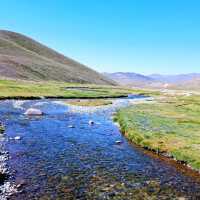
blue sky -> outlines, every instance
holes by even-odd
[[[81,62],[101,72],[110,72],[123,71],[136,72],[146,74],[156,73],[169,74],[173,74],[195,72],[200,72],[200,0],[1,0],[0,25],[0,29],[6,29],[22,33],[32,37],[64,54]]]

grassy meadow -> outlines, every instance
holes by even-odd
[[[72,98],[111,98],[124,97],[130,94],[154,95],[155,96],[160,95],[160,92],[156,91],[149,91],[138,89],[132,89],[116,86],[101,85],[87,84],[74,83],[58,82],[53,81],[37,82],[30,81],[14,80],[0,80],[0,99],[31,99],[44,97],[45,98],[67,98],[65,99]]]
[[[156,103],[148,104],[139,104],[128,107],[120,110],[115,117],[115,119],[120,125],[122,131],[126,136],[129,140],[147,149],[153,150],[160,154],[167,156],[172,157],[177,160],[184,164],[186,164],[196,170],[200,170],[200,96],[196,95],[192,95],[190,96],[166,96],[163,98],[157,99]]]
[[[89,100],[72,100],[67,102],[68,104],[80,106],[99,106],[112,104],[112,101],[97,98],[113,98],[126,96],[129,94],[141,94],[155,97],[156,101],[150,104],[143,103],[124,108],[119,110],[115,117],[116,120],[120,125],[122,131],[129,140],[143,147],[174,158],[179,161],[192,167],[193,169],[200,170],[200,95],[170,95],[162,94],[158,91],[154,91],[137,89],[130,89],[114,86],[105,86],[57,82],[37,82],[10,80],[0,80],[0,99],[20,99],[49,98],[64,98],[68,99],[73,98],[91,99]]]
[[[48,98],[103,98],[114,97],[112,98],[123,96],[127,96],[130,92],[129,90],[111,86],[105,86],[81,84],[68,83],[56,82],[30,82],[26,81],[6,80],[0,80],[0,99],[24,99],[39,98],[43,97]]]

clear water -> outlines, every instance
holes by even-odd
[[[11,175],[9,179],[17,185],[23,183],[16,193],[11,196],[10,199],[24,200],[39,199],[127,199],[177,199],[181,197],[187,199],[200,199],[200,183],[192,177],[184,174],[175,167],[169,163],[153,157],[146,154],[141,150],[129,143],[120,132],[118,128],[111,120],[111,114],[117,108],[109,108],[97,110],[94,112],[72,112],[67,106],[56,103],[54,100],[25,101],[21,103],[17,101],[0,101],[0,120],[6,124],[6,135],[5,148],[9,153],[10,157],[8,161],[9,170]],[[32,107],[39,108],[46,114],[39,117],[28,117],[23,114],[26,109]],[[16,136],[20,136],[21,140],[16,140],[8,139]],[[121,99],[120,102],[127,106],[127,99]],[[92,126],[88,124],[88,120],[92,120],[96,123]],[[122,141],[120,145],[115,144],[117,140]],[[68,125],[74,125],[76,128],[69,128]]]

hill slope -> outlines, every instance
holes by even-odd
[[[103,84],[115,84],[115,83],[102,75],[91,69],[45,46],[30,38],[18,33],[8,31],[0,30],[0,76],[3,77],[18,79],[31,80],[38,81],[42,80],[46,81],[50,80],[72,82],[86,83]]]

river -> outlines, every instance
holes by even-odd
[[[52,199],[79,199],[83,200],[88,199],[121,199],[181,199],[200,199],[200,182],[192,176],[179,170],[177,166],[148,154],[144,151],[129,143],[120,132],[118,127],[113,122],[111,118],[113,113],[120,107],[127,106],[130,102],[142,98],[139,96],[133,96],[130,98],[115,99],[113,105],[97,108],[81,108],[74,106],[67,106],[63,104],[61,100],[38,100],[20,101],[8,100],[0,102],[0,120],[6,125],[6,130],[4,135],[1,139],[1,150],[7,159],[3,160],[1,164],[6,163],[8,177],[1,186],[1,199],[5,199],[10,193],[14,193],[8,198],[15,200],[26,200],[39,199],[43,200]],[[30,107],[41,109],[45,114],[42,116],[35,116],[29,117],[23,114]],[[88,123],[90,120],[94,121],[93,126]],[[16,140],[15,136],[19,136]]]

